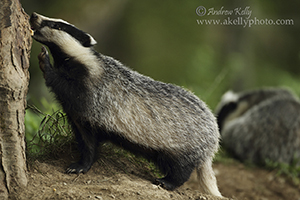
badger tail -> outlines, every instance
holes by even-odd
[[[209,159],[208,160],[197,167],[197,177],[201,188],[204,193],[210,194],[215,196],[222,197],[222,196],[218,189],[217,182],[212,166],[212,161],[213,160]]]

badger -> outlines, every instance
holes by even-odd
[[[205,192],[217,196],[221,196],[217,186],[216,179],[212,167],[212,160],[219,147],[219,133],[216,119],[208,107],[192,93],[177,86],[156,81],[149,77],[140,74],[130,69],[111,57],[100,54],[93,49],[96,42],[91,35],[80,30],[64,20],[49,18],[33,12],[30,19],[33,38],[48,47],[52,55],[55,64],[51,65],[48,52],[44,46],[39,56],[39,65],[44,75],[46,84],[55,95],[67,116],[69,122],[76,137],[81,154],[81,159],[67,168],[66,173],[86,173],[91,167],[96,158],[97,144],[107,141],[114,143],[136,154],[141,155],[155,163],[165,176],[154,181],[168,190],[173,190],[180,186],[188,180],[192,171],[196,168],[201,189]]]
[[[217,120],[220,129],[222,141],[222,145],[237,158],[242,161],[245,161],[260,165],[265,165],[267,161],[279,163],[295,164],[300,165],[300,103],[297,97],[289,90],[285,88],[263,88],[259,89],[236,93],[229,91],[224,94],[216,110]]]

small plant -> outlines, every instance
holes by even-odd
[[[295,159],[294,160],[291,164],[284,163],[280,163],[272,161],[268,159],[266,159],[265,162],[267,168],[273,170],[273,169],[277,170],[277,175],[284,175],[290,178],[295,185],[299,185],[300,183],[300,166],[298,165],[299,161]]]
[[[55,154],[62,150],[63,146],[70,144],[73,139],[73,135],[71,131],[70,127],[67,121],[66,116],[61,110],[55,111],[50,115],[44,113],[36,107],[29,104],[26,113],[25,121],[26,131],[27,154],[32,157],[37,157],[51,153],[51,154]],[[37,121],[41,121],[38,126]]]

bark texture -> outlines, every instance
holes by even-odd
[[[26,97],[28,89],[29,78],[29,74],[28,70],[29,66],[29,59],[31,44],[30,26],[28,20],[28,16],[21,7],[19,0],[1,0],[0,3],[0,199],[5,199],[9,197],[15,199],[19,190],[27,186],[26,167],[25,144],[25,129],[24,122],[26,102]]]

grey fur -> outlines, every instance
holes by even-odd
[[[83,146],[81,161],[70,166],[66,172],[86,172],[92,163],[87,157],[92,156],[95,148],[94,140],[102,141],[109,140],[130,150],[134,153],[139,153],[153,160],[167,176],[157,181],[168,189],[174,189],[185,182],[194,168],[207,172],[198,174],[204,191],[214,195],[221,196],[218,190],[215,177],[212,168],[212,159],[219,147],[219,132],[215,118],[206,104],[193,94],[177,86],[160,82],[131,70],[111,57],[105,56],[96,52],[93,48],[80,46],[80,44],[90,45],[84,40],[79,42],[67,33],[62,31],[70,26],[54,29],[50,27],[42,19],[51,20],[35,13],[31,17],[32,26],[38,34],[34,38],[49,47],[54,58],[54,68],[50,64],[47,51],[43,49],[39,57],[40,65],[45,77],[47,86],[53,91],[67,114],[79,141]],[[60,20],[52,20],[53,22],[58,21],[60,26],[64,26]],[[83,57],[77,52],[82,52],[87,56]],[[68,44],[61,46],[67,40]]]
[[[219,123],[221,130],[222,144],[240,160],[249,161],[258,164],[264,164],[267,159],[275,162],[286,163],[290,164],[297,161],[300,166],[300,102],[289,90],[280,88],[270,88],[238,93],[231,100],[227,98],[221,100],[217,110],[218,119],[223,114],[223,119]],[[236,103],[236,108],[230,111],[228,109],[224,115],[224,109],[227,105]],[[228,93],[223,96],[228,96]]]

